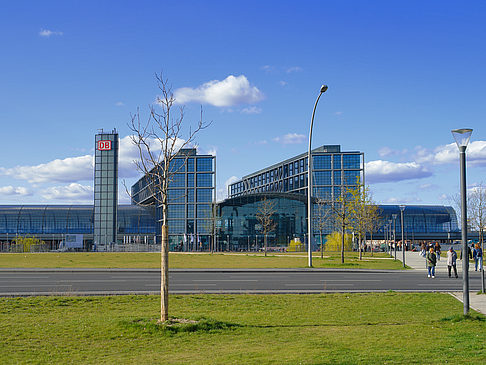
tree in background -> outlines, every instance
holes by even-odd
[[[344,248],[349,251],[353,250],[352,249],[352,235],[350,234],[345,234],[344,237],[344,241],[342,236],[343,235],[339,232],[336,231],[326,236],[326,243],[325,247],[326,251],[332,252],[333,251],[340,251],[343,241],[344,243]]]
[[[325,205],[330,209],[329,213],[329,217],[331,221],[331,224],[334,230],[340,229],[341,235],[341,263],[344,263],[345,241],[345,236],[351,223],[352,217],[351,205],[350,196],[351,198],[350,192],[352,188],[345,186],[343,186],[338,197],[334,201],[324,200],[321,204]]]
[[[157,97],[156,102],[149,106],[149,116],[147,122],[142,122],[139,111],[131,117],[131,121],[128,126],[132,132],[131,139],[133,143],[137,148],[139,153],[139,158],[135,163],[136,167],[147,179],[149,192],[154,198],[157,205],[162,208],[161,237],[161,300],[160,321],[168,321],[168,254],[169,250],[168,231],[168,191],[169,185],[174,176],[187,162],[187,156],[179,155],[180,150],[193,144],[196,134],[210,125],[202,121],[202,110],[200,119],[194,128],[184,128],[184,107],[180,107],[173,113],[175,101],[171,86],[162,74],[155,74],[157,85],[160,93]],[[180,164],[176,164],[176,157],[182,160]],[[181,139],[184,134],[187,139]]]
[[[270,200],[265,197],[260,203],[257,209],[256,217],[258,221],[261,226],[261,231],[264,236],[264,248],[265,256],[267,256],[267,239],[268,233],[270,233],[276,229],[276,224],[274,220],[273,221],[273,216],[276,212],[276,203],[274,200]]]
[[[317,201],[316,221],[316,225],[319,231],[320,239],[320,244],[321,260],[323,257],[323,233],[329,226],[330,221],[332,217],[331,216],[332,210],[328,206],[328,202],[320,197]]]
[[[364,240],[368,231],[376,229],[379,218],[377,212],[379,207],[373,202],[369,187],[363,186],[358,178],[356,186],[349,190],[350,196],[350,204],[351,226],[353,231],[358,235],[359,257],[360,261],[362,259],[363,243],[363,238]]]
[[[31,251],[31,247],[37,245],[44,245],[45,243],[44,241],[34,236],[30,237],[26,236],[19,236],[14,239],[14,243],[19,246],[22,245],[22,248],[23,252],[29,252]]]

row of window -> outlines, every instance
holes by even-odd
[[[266,191],[287,191],[306,186],[302,182],[307,171],[307,158],[303,158],[290,162],[269,171],[264,172],[240,182],[235,183],[230,186],[230,196],[238,195],[245,192]],[[313,155],[313,170],[333,169],[338,171],[324,171],[326,172],[315,171],[317,184],[324,185],[354,184],[356,181],[355,172],[348,172],[347,169],[360,169],[361,161],[360,154],[332,154],[328,155]],[[284,186],[278,185],[283,178],[284,180]],[[341,174],[344,173],[344,182],[341,182]],[[331,182],[331,173],[333,173],[333,182]]]

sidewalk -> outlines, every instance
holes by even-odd
[[[406,265],[414,269],[414,270],[423,271],[425,276],[427,271],[426,267],[425,258],[421,256],[418,252],[414,252],[406,251],[405,260]],[[481,295],[474,291],[470,291],[469,299],[471,308],[486,315],[486,294]],[[448,275],[447,260],[445,257],[441,257],[436,266],[436,276],[447,277]],[[458,259],[456,263],[458,273],[460,277],[456,280],[461,280],[462,266],[462,260]],[[463,296],[463,292],[451,292],[450,294],[460,301],[462,302]],[[397,260],[402,261],[402,252],[397,252]],[[471,273],[471,267],[474,269],[470,262],[469,268]],[[473,269],[472,273],[474,273]]]

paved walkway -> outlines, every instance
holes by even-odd
[[[405,264],[414,269],[414,270],[423,271],[425,277],[427,270],[425,260],[418,252],[408,252],[407,250],[405,258]],[[469,296],[470,306],[473,309],[486,315],[486,294],[479,294],[475,291],[471,291]],[[447,261],[445,257],[441,257],[436,267],[436,277],[448,276]],[[462,266],[462,260],[457,260],[456,264],[458,273],[460,277],[456,280],[461,280]],[[474,271],[474,263],[470,261],[469,265],[470,275],[480,275],[480,273]],[[453,296],[462,302],[463,296],[463,292],[450,292]],[[402,261],[402,252],[397,252],[397,259]]]

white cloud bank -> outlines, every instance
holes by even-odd
[[[225,79],[221,81],[217,80],[210,81],[195,88],[186,87],[175,90],[174,95],[177,103],[182,104],[192,102],[196,102],[213,105],[219,107],[227,107],[244,104],[254,104],[263,100],[264,96],[262,92],[256,87],[251,85],[247,78],[243,75],[237,76],[230,75]]]
[[[5,196],[27,196],[32,194],[24,187],[2,186],[4,187],[0,187],[0,195]]]
[[[85,156],[71,157],[63,159],[57,159],[44,164],[41,164],[33,166],[18,166],[11,168],[0,168],[0,174],[2,174],[16,179],[25,180],[31,183],[60,182],[70,182],[82,180],[89,180],[93,179],[94,163],[92,155],[83,155]]]
[[[39,36],[48,38],[52,36],[62,36],[63,34],[63,32],[58,31],[54,31],[46,29],[41,29],[39,32]]]
[[[458,163],[459,153],[456,143],[451,143],[449,144],[440,146],[431,151],[422,148],[417,151],[417,161],[421,163],[444,164]],[[473,165],[486,166],[486,141],[480,141],[474,141],[469,144],[466,151],[468,164]]]
[[[93,201],[93,186],[87,186],[76,183],[72,183],[65,186],[60,186],[52,187],[45,189],[41,192],[41,196],[46,199],[53,200],[61,200],[68,199],[71,201]]]
[[[390,161],[377,160],[375,161],[371,161],[365,164],[366,183],[377,183],[394,182],[406,180],[423,178],[431,176],[432,174],[427,168],[415,162],[399,163],[390,162]]]
[[[273,141],[284,144],[298,144],[302,143],[306,140],[306,136],[301,134],[293,133],[289,133],[283,136],[274,138]]]

